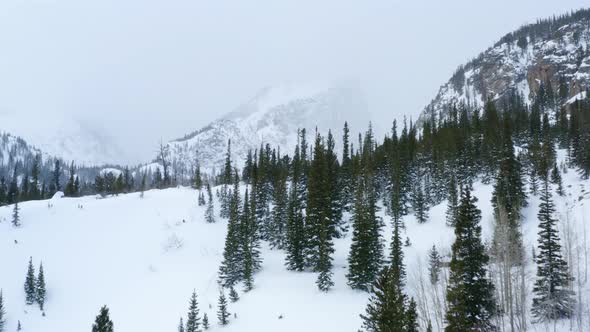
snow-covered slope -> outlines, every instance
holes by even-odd
[[[220,169],[226,154],[228,140],[232,141],[232,153],[237,167],[242,167],[248,150],[259,148],[261,143],[270,144],[272,148],[279,147],[283,153],[292,153],[297,139],[297,129],[306,128],[309,134],[317,128],[324,133],[329,129],[336,130],[335,136],[340,138],[342,127],[345,121],[365,126],[370,121],[363,95],[356,84],[339,82],[334,84],[289,84],[263,89],[256,96],[233,111],[199,130],[168,143],[171,153],[172,163],[189,170],[198,159],[203,168],[210,170]]]
[[[108,164],[115,164],[125,162],[126,158],[119,148],[117,143],[92,125],[67,117],[57,115],[51,116],[40,114],[33,119],[24,114],[10,113],[0,113],[1,130],[20,137],[49,155],[59,157],[69,161],[74,161],[79,165],[83,164],[89,166]]]
[[[590,10],[581,10],[572,15],[554,20],[548,20],[525,26],[518,30],[505,36],[497,43],[466,64],[459,67],[449,81],[440,87],[439,92],[425,109],[421,117],[445,114],[451,105],[461,103],[474,107],[480,107],[488,98],[497,99],[511,91],[519,91],[530,105],[542,84],[547,86],[550,82],[554,94],[559,104],[565,104],[581,97],[590,84],[590,52],[588,52],[590,43]],[[562,92],[561,86],[568,86]]]
[[[316,274],[289,272],[284,268],[284,252],[263,249],[263,268],[255,277],[255,289],[228,308],[232,314],[230,326],[222,328],[216,325],[217,273],[221,258],[227,221],[209,224],[204,221],[205,208],[196,206],[197,192],[186,188],[147,191],[143,200],[137,193],[99,199],[95,197],[67,198],[21,203],[22,228],[14,228],[10,225],[11,207],[0,207],[0,287],[3,291],[7,313],[7,331],[14,331],[20,319],[25,331],[52,331],[75,332],[89,330],[101,305],[108,304],[117,331],[134,331],[157,332],[175,329],[180,315],[185,316],[189,297],[193,289],[198,293],[201,313],[207,312],[215,330],[248,332],[305,331],[357,331],[361,323],[358,315],[364,311],[368,294],[352,290],[346,285],[347,259],[351,237],[335,240],[334,269],[335,287],[326,294],[319,292],[315,284]],[[412,215],[404,218],[412,246],[405,248],[405,261],[408,266],[408,293],[419,296],[420,275],[425,276],[427,250],[435,243],[443,254],[449,252],[453,237],[452,229],[445,225],[445,202],[430,209],[430,221],[418,225]],[[590,181],[581,181],[575,171],[570,170],[563,178],[567,196],[559,199],[555,194],[562,240],[570,237],[573,250],[587,250],[585,221],[590,215]],[[23,286],[29,256],[37,267],[43,261],[47,285],[46,317],[42,316],[37,307],[25,305]],[[474,188],[482,214],[483,236],[489,241],[492,231],[491,186],[478,183]],[[523,232],[526,249],[536,245],[538,198],[533,196],[524,212]],[[533,284],[534,268],[528,251],[528,286]],[[570,269],[575,273],[584,261],[573,258]],[[384,239],[390,239],[389,218],[383,216],[388,225],[384,230]],[[582,295],[587,299],[588,287],[584,278]],[[568,330],[569,322],[564,320],[562,332]],[[559,159],[564,160],[565,152],[560,150]],[[533,326],[532,330],[542,330],[542,326]],[[590,317],[583,317],[586,327]],[[575,257],[571,250],[569,258]]]

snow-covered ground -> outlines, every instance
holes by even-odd
[[[198,293],[201,313],[206,312],[215,330],[248,332],[303,331],[357,331],[361,324],[359,314],[364,312],[368,294],[349,289],[345,277],[350,237],[335,242],[334,277],[335,287],[327,294],[319,292],[315,284],[316,274],[289,272],[284,267],[284,252],[264,249],[263,270],[255,276],[255,290],[243,295],[238,303],[230,303],[231,321],[225,328],[217,325],[216,308],[219,291],[216,281],[224,243],[226,220],[211,224],[204,222],[205,207],[197,207],[197,191],[187,188],[147,191],[142,200],[137,193],[101,199],[95,197],[63,198],[20,204],[22,226],[14,229],[10,223],[12,207],[0,207],[0,282],[7,310],[7,331],[14,331],[19,319],[24,331],[42,332],[47,331],[77,332],[89,330],[101,306],[107,304],[117,331],[174,331],[181,316],[186,316],[189,296],[194,288]],[[442,253],[449,252],[454,233],[445,224],[446,201],[430,210],[430,222],[417,225],[413,216],[406,217],[407,233],[413,245],[406,249],[405,261],[408,266],[408,290],[411,294],[416,288],[416,272],[421,264],[425,269],[428,249],[435,243]],[[581,181],[575,171],[571,170],[563,177],[568,196],[564,198],[553,197],[557,202],[562,240],[569,217],[570,233],[581,245],[585,230],[583,226],[584,218],[590,218],[590,207],[585,187],[590,188],[590,181]],[[43,262],[47,286],[46,317],[42,316],[37,306],[26,306],[23,286],[29,257],[33,258],[36,269]],[[491,187],[476,183],[475,191],[482,214],[484,237],[490,239],[492,232]],[[531,196],[529,206],[524,210],[525,220],[523,226],[526,249],[536,245],[538,198]],[[387,224],[384,235],[388,243],[391,236],[388,217],[383,217]],[[530,264],[530,286],[534,279],[534,265]]]

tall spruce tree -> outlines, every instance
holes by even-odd
[[[536,320],[541,322],[571,317],[574,309],[574,293],[569,289],[569,285],[572,279],[569,274],[567,262],[562,258],[560,240],[557,228],[557,221],[554,217],[555,209],[552,199],[547,179],[544,178],[538,215],[539,222],[538,252],[536,256],[537,272],[537,279],[534,285],[533,290],[534,296],[531,311],[533,316]]]
[[[242,234],[240,230],[241,216],[239,211],[241,202],[240,202],[239,179],[235,173],[232,195],[230,202],[230,206],[227,230],[223,255],[223,260],[220,267],[219,275],[222,286],[228,288],[236,284],[241,279],[241,267],[243,259],[243,255],[241,251],[242,238]]]
[[[458,192],[456,180],[455,176],[452,174],[448,186],[448,190],[447,201],[448,199],[446,214],[446,224],[449,226],[454,227],[458,209]]]
[[[207,185],[207,190],[208,198],[207,207],[205,213],[205,218],[206,222],[210,223],[214,223],[215,221],[213,198],[213,197],[210,184],[208,182]]]
[[[92,332],[112,332],[114,331],[113,327],[113,323],[110,318],[109,315],[109,310],[106,305],[101,308],[98,316],[96,317],[95,322],[92,327]]]
[[[199,328],[201,323],[200,320],[197,297],[196,291],[193,290],[193,292],[189,301],[189,307],[187,315],[186,328],[186,332],[199,332],[200,330]]]
[[[5,317],[6,313],[4,304],[3,293],[1,288],[0,291],[0,332],[4,332],[5,330],[5,325],[6,321]]]
[[[185,332],[185,329],[183,319],[184,318],[180,317],[179,324],[177,330],[179,332]]]
[[[207,313],[204,313],[203,318],[203,322],[202,320],[204,330],[208,330],[210,327],[210,325]]]
[[[32,256],[29,261],[26,277],[24,285],[25,296],[26,304],[31,306],[36,300],[36,287],[35,270],[32,261]]]
[[[218,310],[217,314],[218,320],[220,325],[224,326],[228,324],[229,322],[228,317],[229,319],[230,314],[228,311],[228,305],[227,300],[223,291],[221,289],[220,294],[218,301]]]
[[[37,276],[36,283],[36,291],[35,298],[36,296],[36,301],[39,305],[41,311],[43,311],[46,298],[46,289],[44,273],[43,264],[41,263],[39,267],[38,278]]]
[[[19,227],[21,226],[20,219],[20,212],[19,214],[20,209],[18,204],[18,200],[17,202],[15,202],[13,206],[12,219],[12,225],[15,227]]]
[[[428,269],[430,282],[434,285],[438,283],[440,279],[440,274],[442,266],[441,258],[435,245],[433,245],[429,252],[428,258],[429,264]]]
[[[303,271],[305,264],[305,257],[304,253],[305,245],[305,221],[303,213],[303,198],[301,195],[302,187],[302,179],[304,168],[300,153],[300,149],[299,144],[296,146],[291,168],[292,170],[288,205],[286,241],[286,263],[287,269],[297,271]]]
[[[495,312],[494,287],[487,274],[486,266],[489,260],[481,239],[481,228],[479,224],[482,214],[475,204],[477,199],[471,195],[471,189],[469,185],[462,189],[460,203],[455,228],[456,239],[452,246],[452,257],[449,267],[449,281],[447,293],[448,308],[446,314],[447,326],[444,330],[449,332],[462,331],[491,331],[495,329],[492,319]]]

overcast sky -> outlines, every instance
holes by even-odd
[[[151,157],[156,142],[181,136],[204,125],[250,98],[262,87],[284,82],[323,79],[356,78],[361,82],[373,118],[388,126],[393,118],[406,114],[415,116],[434,95],[441,84],[447,80],[458,65],[472,58],[506,33],[538,18],[566,12],[588,4],[587,0],[507,0],[485,1],[461,0],[368,1],[272,0],[227,1],[223,0],[106,0],[94,1],[72,0],[1,0],[0,5],[0,112],[18,112],[26,114],[67,114],[102,126],[138,159]]]

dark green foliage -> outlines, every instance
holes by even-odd
[[[20,215],[19,213],[20,209],[18,203],[19,202],[15,202],[13,206],[12,219],[12,225],[15,227],[19,227],[21,226],[20,221]]]
[[[544,180],[538,215],[539,222],[539,230],[538,244],[539,251],[536,257],[537,271],[537,279],[533,288],[534,297],[531,311],[536,320],[541,322],[549,320],[553,320],[572,317],[574,307],[574,293],[568,287],[572,279],[569,274],[567,262],[562,258],[560,241],[556,223],[558,222],[554,217],[555,209],[551,196],[547,179]]]
[[[214,210],[213,197],[209,183],[207,183],[207,187],[206,185],[208,198],[207,206],[205,214],[205,218],[206,222],[210,223],[214,223],[216,221],[215,219]]]
[[[220,325],[224,326],[228,324],[229,323],[228,319],[230,315],[228,311],[228,307],[227,300],[223,291],[221,289],[220,294],[218,301],[218,310],[217,314],[218,320]]]
[[[442,266],[441,258],[439,254],[435,245],[434,244],[429,252],[429,256],[428,258],[429,264],[428,269],[429,273],[429,277],[430,281],[433,285],[438,283],[440,279],[440,274]]]
[[[405,327],[404,331],[407,332],[418,332],[419,330],[418,318],[417,307],[416,303],[413,298],[411,298],[407,307],[407,309],[405,313]]]
[[[183,318],[181,317],[179,321],[179,324],[177,330],[179,332],[185,332],[184,321],[183,323]]]
[[[422,185],[418,184],[415,189],[413,193],[413,206],[416,219],[418,223],[422,224],[428,221],[429,216],[428,215],[428,203],[426,202],[426,198],[423,190]]]
[[[37,276],[36,283],[36,301],[39,305],[41,311],[43,311],[46,298],[46,289],[44,273],[43,265],[41,262],[39,269],[38,278]]]
[[[446,224],[449,226],[454,227],[455,221],[457,216],[458,206],[458,192],[456,180],[453,174],[450,181],[448,185],[448,192],[447,201],[448,199],[446,214]]]
[[[551,175],[551,182],[557,186],[557,193],[560,197],[565,195],[563,187],[562,179],[561,174],[558,168],[557,169],[557,164],[554,164],[554,167],[552,168]]]
[[[204,313],[203,318],[203,322],[202,320],[204,330],[208,330],[210,327],[210,325],[207,313]]]
[[[36,300],[36,287],[35,270],[32,261],[32,256],[29,261],[26,277],[24,285],[25,296],[26,304],[31,306]]]
[[[388,267],[386,267],[380,273],[371,288],[371,293],[365,314],[361,315],[363,323],[362,330],[368,332],[398,332],[413,331],[408,323],[416,320],[415,311],[409,315],[407,309],[407,297],[403,292],[400,284],[398,283]]]
[[[239,180],[235,174],[233,191],[230,200],[228,224],[223,255],[223,260],[220,267],[219,274],[221,284],[227,288],[231,287],[237,283],[242,276],[242,270],[241,270],[243,261],[242,242],[248,240],[243,237],[241,230],[241,224],[240,205]]]
[[[109,315],[109,310],[105,304],[100,310],[100,314],[96,317],[95,322],[92,327],[92,332],[112,332],[114,331],[113,327],[113,323],[110,318]]]
[[[231,302],[234,303],[238,301],[239,299],[239,295],[235,289],[236,288],[232,287],[230,288],[229,297]]]
[[[5,330],[5,324],[6,322],[5,317],[6,313],[4,305],[3,293],[1,289],[0,290],[0,332],[4,332]]]
[[[447,324],[446,331],[469,331],[473,330],[484,331],[490,331],[494,329],[492,318],[495,312],[494,287],[488,277],[486,268],[489,258],[481,241],[481,228],[479,224],[481,217],[481,213],[475,205],[477,199],[471,195],[471,188],[467,186],[463,188],[455,228],[456,239],[452,246],[452,256],[449,268],[449,281],[447,293],[448,309],[446,315]]]
[[[301,177],[303,176],[304,168],[303,160],[301,160],[300,148],[298,143],[295,149],[295,153],[293,158],[292,165],[291,185],[289,195],[287,222],[286,245],[287,256],[286,257],[286,265],[289,270],[299,271],[303,271],[305,264],[305,258],[304,254],[305,244],[305,221],[303,213],[304,200],[302,194],[306,190],[303,186]]]
[[[187,316],[186,327],[186,332],[199,332],[200,320],[198,305],[197,296],[194,290],[189,301],[189,307]]]

